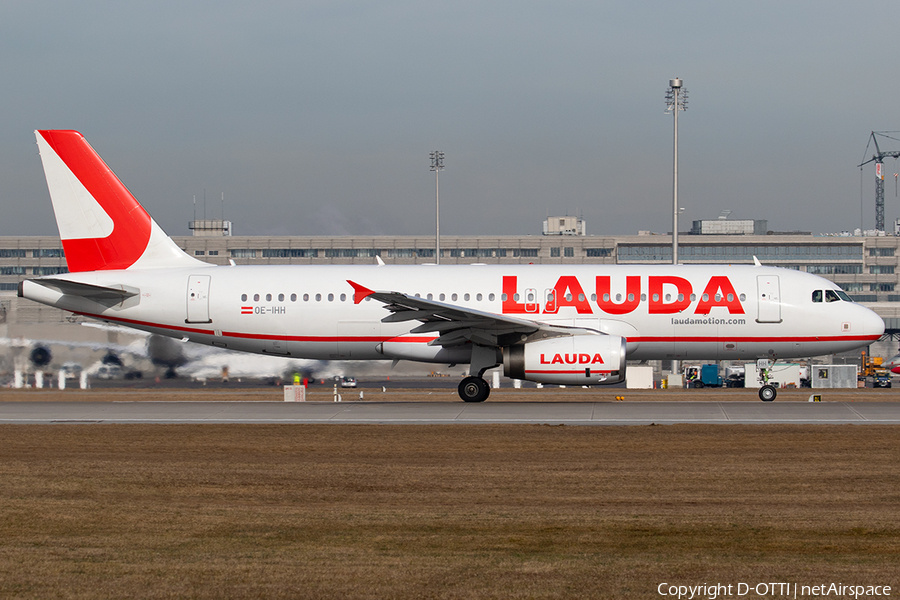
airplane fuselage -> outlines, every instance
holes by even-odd
[[[436,334],[409,334],[409,323],[382,323],[386,313],[381,302],[354,302],[353,280],[372,288],[405,290],[410,295],[487,312],[526,318],[537,322],[592,330],[626,338],[629,359],[751,359],[759,357],[803,357],[848,350],[879,338],[883,326],[879,318],[866,308],[848,301],[814,301],[816,292],[839,289],[835,284],[814,275],[771,267],[737,266],[532,265],[215,266],[167,269],[114,270],[65,274],[64,279],[100,286],[124,286],[140,293],[112,307],[80,296],[61,294],[26,281],[23,295],[84,315],[190,341],[238,350],[302,358],[362,360],[404,358],[434,362],[467,362],[465,352],[455,355],[427,349]],[[408,351],[385,352],[384,342],[391,342]]]

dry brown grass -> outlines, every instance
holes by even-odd
[[[830,581],[900,586],[898,429],[884,426],[698,426],[587,428],[535,426],[380,426],[136,425],[0,426],[0,598],[652,598],[660,582],[689,584],[785,581],[813,584]]]

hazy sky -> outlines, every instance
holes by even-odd
[[[747,2],[459,1],[186,2],[0,1],[0,235],[57,233],[33,134],[34,128],[78,128],[168,233],[186,236],[194,197],[201,217],[205,189],[207,217],[225,213],[237,234],[434,234],[434,175],[429,170],[429,151],[444,150],[446,169],[441,175],[442,234],[539,234],[545,214],[584,213],[589,234],[632,234],[641,229],[671,230],[672,116],[663,114],[668,79],[681,76],[689,93],[689,109],[679,117],[682,231],[695,219],[714,218],[725,208],[736,218],[763,218],[776,230],[840,231],[860,226],[861,163],[870,131],[900,130],[900,59],[893,50],[900,27],[900,3],[884,1]],[[864,226],[874,226],[874,166],[867,166],[862,182]],[[893,178],[898,164],[886,162],[887,229],[900,214]]]

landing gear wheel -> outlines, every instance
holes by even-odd
[[[463,379],[458,386],[458,391],[460,398],[466,402],[482,402],[486,400],[490,393],[490,388],[487,383],[482,377],[470,376]]]
[[[775,387],[771,385],[765,385],[760,388],[758,393],[759,397],[762,401],[769,402],[773,401],[776,398],[777,392]]]

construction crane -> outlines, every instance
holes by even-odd
[[[885,157],[890,157],[895,159],[900,158],[900,151],[891,151],[885,152],[880,149],[877,136],[899,141],[900,139],[886,134],[898,132],[876,132],[872,131],[864,155],[864,159],[868,152],[870,145],[874,144],[875,152],[870,159],[865,161],[858,165],[860,168],[870,162],[875,162],[876,170],[876,220],[875,227],[877,231],[884,231],[884,172],[883,163]]]

